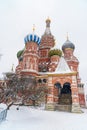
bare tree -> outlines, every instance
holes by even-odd
[[[37,85],[36,78],[34,77],[29,76],[31,77],[24,77],[18,78],[16,74],[12,74],[8,73],[6,75],[6,79],[8,79],[7,88],[8,89],[4,90],[4,93],[3,98],[4,102],[8,103],[9,101],[11,105],[12,104],[13,104],[18,101],[19,97],[21,101],[20,105],[21,104],[22,105],[26,105],[27,100],[28,102],[30,101],[31,103],[30,104],[35,106],[39,100],[39,98],[40,100],[43,96],[44,98],[47,92],[47,87],[45,86],[38,87]]]

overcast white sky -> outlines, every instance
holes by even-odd
[[[0,52],[3,55],[0,60],[0,73],[10,71],[13,63],[15,68],[16,67],[18,62],[16,56],[18,50],[21,50],[24,46],[24,38],[28,33],[32,33],[32,27],[34,23],[36,27],[36,29],[35,33],[39,36],[40,36],[44,33],[45,29],[45,21],[48,16],[50,17],[51,21],[51,31],[53,35],[54,35],[56,40],[56,44],[58,48],[61,48],[62,44],[66,41],[66,34],[68,31],[69,35],[69,39],[74,43],[76,48],[74,52],[80,63],[79,69],[80,73],[80,77],[81,77],[83,82],[87,83],[87,57],[86,59],[87,53],[87,0],[0,0]]]

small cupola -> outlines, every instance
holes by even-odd
[[[66,41],[62,46],[63,53],[66,49],[72,49],[74,52],[75,46],[69,39],[67,35],[67,40]]]

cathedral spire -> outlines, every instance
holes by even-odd
[[[11,71],[12,73],[14,70],[14,64],[12,64]]]
[[[32,29],[34,34],[35,30],[35,24],[33,24],[33,28]]]
[[[68,33],[67,31],[67,35],[66,38],[68,42],[69,39]]]
[[[51,19],[50,21],[49,16],[46,20],[46,28],[45,33],[46,35],[50,35],[51,34],[50,27]]]
[[[50,25],[51,21],[49,17],[46,19],[46,27],[50,27]]]

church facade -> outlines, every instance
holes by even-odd
[[[56,54],[49,56],[49,52],[52,50],[55,50],[55,41],[54,37],[51,32],[50,27],[51,20],[48,18],[46,21],[46,28],[44,33],[41,38],[38,36],[33,32],[33,34],[29,34],[24,38],[25,46],[23,50],[19,51],[18,60],[18,64],[16,68],[16,74],[17,74],[19,78],[25,76],[25,77],[32,76],[36,78],[38,86],[40,86],[40,87],[44,85],[48,88],[48,91],[45,103],[45,108],[48,110],[57,110],[55,109],[64,110],[69,110],[72,112],[81,112],[81,107],[84,107],[85,105],[84,86],[84,85],[81,81],[79,74],[79,63],[78,59],[74,56],[74,52],[75,46],[69,39],[68,37],[64,44],[63,44],[61,49],[62,51],[62,56],[56,55]]]

